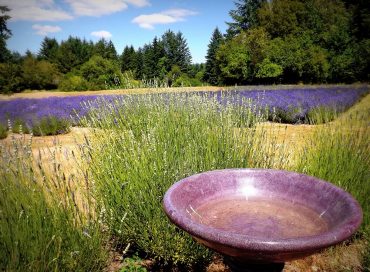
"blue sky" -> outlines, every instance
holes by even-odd
[[[121,54],[124,46],[132,44],[136,49],[141,46],[152,41],[155,36],[160,37],[166,30],[181,31],[187,40],[193,59],[194,63],[204,62],[208,44],[212,33],[216,26],[224,33],[227,27],[225,22],[230,20],[229,11],[235,8],[233,0],[131,0],[0,0],[0,5],[8,6],[11,10],[9,15],[13,18],[7,23],[13,34],[7,44],[9,49],[23,53],[28,49],[35,53],[39,50],[41,42],[45,36],[54,37],[59,41],[67,39],[69,35],[96,41],[102,37],[112,40],[118,53]]]

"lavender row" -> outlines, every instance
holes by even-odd
[[[249,99],[255,106],[263,108],[267,107],[275,109],[278,114],[288,116],[285,121],[296,123],[304,120],[310,111],[319,107],[327,107],[338,112],[344,111],[355,103],[363,96],[368,93],[368,88],[364,86],[358,87],[336,86],[337,87],[306,88],[271,90],[250,90],[222,91],[211,93],[207,93],[207,95],[214,96],[222,103],[226,100],[229,102],[240,103],[240,98]],[[72,119],[75,125],[76,119],[72,117],[77,115],[84,116],[89,112],[87,108],[84,104],[89,103],[93,106],[99,96],[82,96],[62,97],[51,97],[40,99],[19,99],[0,101],[0,123],[5,125],[8,119],[13,120],[20,119],[30,125],[45,116],[53,116],[62,119]],[[117,96],[111,95],[105,95],[104,100],[111,101]],[[198,92],[197,94],[205,94],[205,92]]]

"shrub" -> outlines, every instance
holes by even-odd
[[[120,71],[118,65],[112,61],[97,55],[95,55],[92,57],[80,67],[80,72],[83,78],[89,82],[89,89],[106,89],[108,84],[110,86],[115,84],[114,75],[119,75]]]
[[[47,167],[43,163],[44,158],[39,155],[33,157],[30,144],[13,139],[13,146],[9,148],[0,147],[0,174],[1,178],[0,187],[0,271],[101,271],[105,265],[106,256],[104,250],[105,237],[100,230],[100,226],[94,216],[94,206],[86,199],[76,199],[83,194],[74,183],[75,178],[61,171],[60,164],[55,161]]]
[[[97,128],[87,140],[88,152],[85,158],[89,160],[90,170],[95,180],[96,190],[96,197],[104,206],[107,213],[105,221],[113,235],[123,243],[131,243],[139,250],[164,263],[191,265],[209,260],[209,252],[197,244],[185,233],[179,230],[168,220],[163,211],[161,202],[165,192],[175,181],[195,173],[213,169],[241,167],[283,167],[283,160],[276,162],[272,156],[266,156],[266,150],[277,152],[277,145],[266,143],[266,134],[252,127],[240,129],[236,128],[238,124],[249,124],[253,122],[246,120],[240,121],[240,118],[257,118],[246,108],[218,102],[207,97],[187,94],[167,94],[162,96],[127,96],[110,104],[102,101],[99,109],[92,112],[89,119],[82,120],[86,125]]]
[[[5,125],[4,127],[4,125],[0,123],[0,139],[5,139],[7,136],[7,129]]]
[[[7,63],[0,63],[0,93],[10,94],[14,92],[18,92],[22,91],[25,87],[24,81],[22,77],[22,68],[21,66],[17,64]]]
[[[28,125],[22,120],[18,118],[16,118],[13,123],[12,126],[12,132],[17,133],[24,133],[26,134],[30,132],[29,129]]]
[[[172,87],[190,87],[201,86],[202,84],[202,83],[199,79],[195,78],[191,78],[186,74],[182,74],[182,75],[178,77],[172,85]]]
[[[83,91],[88,90],[88,83],[83,77],[76,75],[67,75],[61,80],[57,88],[63,91]]]
[[[70,123],[69,121],[65,119],[61,119],[54,116],[45,116],[47,117],[42,117],[40,120],[35,122],[32,127],[32,131],[35,136],[40,136],[55,135],[62,134],[66,133],[70,131]]]
[[[55,65],[45,60],[38,61],[37,59],[32,56],[27,56],[24,60],[22,66],[22,75],[24,84],[26,88],[33,89],[56,89],[59,81],[60,75],[59,71]]]
[[[305,123],[314,124],[322,124],[327,123],[332,121],[338,117],[338,113],[336,109],[333,107],[318,106],[308,111],[306,116],[305,119]]]

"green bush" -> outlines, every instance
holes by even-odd
[[[0,123],[0,139],[5,139],[7,136],[7,127]]]
[[[0,93],[10,94],[15,92],[19,92],[23,90],[25,88],[25,84],[23,79],[22,76],[22,69],[21,65],[9,63],[0,63]]]
[[[331,107],[315,107],[308,112],[306,118],[305,123],[312,124],[322,124],[327,123],[332,121],[338,117],[338,113],[336,109]]]
[[[95,55],[92,57],[80,67],[80,71],[81,75],[89,84],[89,89],[105,89],[109,86],[115,85],[115,75],[120,75],[120,71],[117,64],[111,60],[106,59],[98,55]]]
[[[182,75],[178,77],[172,85],[172,87],[192,87],[201,86],[202,84],[202,83],[199,79],[195,78],[191,78],[186,74],[182,74]]]
[[[14,139],[12,148],[6,148],[0,145],[0,174],[1,178],[0,187],[0,271],[102,271],[105,265],[106,257],[104,245],[106,240],[100,229],[100,225],[94,217],[94,206],[86,199],[77,201],[78,196],[83,194],[75,184],[76,178],[60,170],[60,164],[55,161],[47,167],[41,162],[45,159],[38,155],[34,157],[30,144]]]
[[[23,133],[28,134],[30,132],[29,128],[26,123],[22,120],[18,118],[16,118],[13,123],[12,126],[12,132],[17,133]]]
[[[67,75],[59,82],[58,89],[59,89],[63,91],[83,91],[88,90],[88,83],[83,77],[76,75]]]
[[[273,153],[278,151],[278,146],[274,144],[266,144],[266,135],[252,127],[239,129],[237,125],[254,123],[250,119],[256,118],[247,107],[235,107],[229,104],[221,106],[217,101],[197,95],[166,94],[162,96],[128,96],[110,104],[102,101],[99,110],[92,111],[89,119],[82,120],[87,126],[97,128],[87,140],[88,151],[86,155],[96,186],[96,197],[106,210],[105,222],[116,239],[124,243],[130,243],[140,251],[163,263],[192,265],[201,263],[209,260],[210,253],[169,222],[162,209],[162,199],[165,192],[175,181],[195,173],[213,169],[243,167],[283,167],[284,157],[279,162],[272,156],[266,156],[266,150]]]
[[[48,116],[42,118],[38,121],[33,124],[32,129],[33,135],[38,136],[57,135],[66,133],[70,131],[70,127],[71,125],[69,121],[65,119],[60,119],[54,116]]]

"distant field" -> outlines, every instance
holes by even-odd
[[[72,115],[86,116],[88,109],[82,105],[86,103],[96,104],[95,100],[102,97],[108,101],[112,101],[121,96],[133,94],[156,94],[161,93],[164,95],[176,93],[194,93],[208,95],[212,98],[216,98],[221,104],[226,103],[243,103],[257,110],[265,110],[267,107],[271,113],[270,119],[285,123],[307,123],[311,113],[322,108],[326,108],[336,112],[342,112],[351,106],[368,92],[368,87],[364,85],[333,85],[311,86],[251,86],[232,88],[207,87],[185,88],[149,89],[116,90],[80,92],[39,92],[21,93],[10,96],[0,96],[0,124],[6,125],[7,121],[21,120],[29,126],[46,116],[54,116],[58,118],[70,120]],[[72,120],[73,125],[77,125],[76,120]]]

